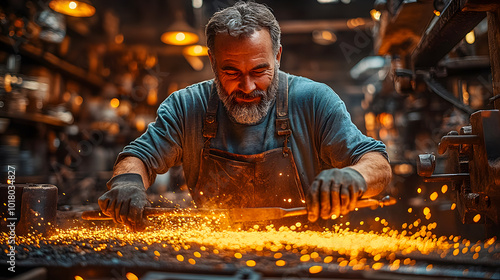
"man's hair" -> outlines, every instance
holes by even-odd
[[[260,3],[239,1],[232,6],[215,13],[211,18],[208,23],[205,30],[208,48],[213,51],[215,38],[216,35],[222,33],[228,34],[234,37],[245,36],[249,36],[263,28],[267,28],[270,34],[272,42],[274,54],[277,54],[280,46],[281,31],[278,22],[268,7]]]

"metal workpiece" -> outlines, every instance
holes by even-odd
[[[189,209],[150,207],[145,207],[143,214],[144,218],[157,216],[164,217],[186,217],[190,218],[211,217],[227,219],[229,223],[248,222],[254,222],[276,220],[288,217],[300,216],[308,214],[306,207],[287,208],[275,207],[238,208],[226,209],[205,209],[199,208]],[[379,200],[375,199],[361,199],[357,201],[356,208],[369,208],[374,209],[381,207],[393,205],[396,203],[396,199],[389,196],[385,196]],[[112,218],[99,210],[84,211],[81,216],[83,220],[111,220]]]
[[[8,222],[16,223],[15,230],[16,235],[24,235],[33,234],[50,235],[56,227],[57,221],[57,207],[58,191],[56,186],[48,184],[30,184],[10,185],[2,184],[0,187],[2,194],[7,193],[9,186],[13,186],[15,193],[15,201],[14,205],[2,204],[1,219],[2,217],[2,231],[6,231],[3,223]],[[8,197],[2,195],[3,200]]]

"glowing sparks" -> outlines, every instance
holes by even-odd
[[[300,261],[305,262],[309,261],[311,259],[310,255],[306,254],[304,256],[303,254],[300,258]]]
[[[430,196],[430,200],[433,201],[435,201],[437,198],[438,197],[438,193],[437,192],[433,192]]]
[[[448,191],[448,187],[446,184],[441,187],[441,191],[443,194],[447,192]]]
[[[474,216],[473,221],[476,223],[480,221],[481,220],[481,216],[482,215],[478,214]]]
[[[315,274],[320,272],[324,269],[323,268],[322,266],[312,266],[309,268],[309,272],[312,274]]]
[[[248,227],[244,230],[225,227],[212,218],[202,218],[202,224],[186,218],[178,218],[182,221],[160,220],[142,232],[130,232],[122,227],[77,227],[66,229],[58,229],[54,235],[47,237],[19,236],[19,244],[40,246],[47,245],[52,247],[63,246],[78,246],[88,251],[104,253],[112,252],[115,257],[125,259],[139,251],[149,258],[153,257],[155,261],[176,262],[181,266],[204,266],[206,261],[221,260],[232,260],[236,265],[254,267],[265,266],[266,262],[273,267],[294,267],[300,264],[312,274],[328,271],[332,264],[342,269],[363,270],[397,270],[404,266],[416,265],[417,260],[400,256],[434,253],[442,258],[461,258],[465,256],[471,260],[479,258],[481,253],[489,253],[500,249],[494,237],[482,243],[474,243],[462,237],[453,235],[438,237],[430,231],[438,226],[436,222],[426,223],[425,219],[404,223],[399,229],[389,224],[387,220],[380,217],[365,220],[365,225],[376,224],[383,227],[377,231],[346,228],[349,222],[334,225],[322,231],[309,230],[307,224],[295,223],[288,227],[276,227],[272,225]],[[5,244],[8,236],[5,232],[0,237],[1,244]],[[425,215],[430,215],[430,209],[427,207],[422,210]],[[433,269],[432,265],[427,262],[423,268]],[[355,226],[359,223],[351,221],[350,225]]]

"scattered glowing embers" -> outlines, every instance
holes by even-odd
[[[422,259],[422,254],[434,260],[444,258],[451,261],[468,259],[472,262],[500,251],[500,246],[494,237],[483,242],[474,243],[459,236],[437,236],[431,232],[438,226],[435,221],[424,225],[420,219],[410,223],[405,223],[398,229],[391,227],[385,219],[377,217],[370,221],[361,221],[360,225],[370,222],[380,223],[383,228],[378,232],[347,228],[354,225],[349,222],[332,226],[321,231],[313,231],[299,222],[287,227],[281,227],[256,225],[245,230],[228,226],[225,217],[212,216],[195,218],[181,217],[176,219],[160,217],[153,218],[154,222],[144,232],[129,232],[123,227],[94,226],[90,227],[75,227],[67,229],[57,229],[55,234],[49,237],[44,237],[33,235],[17,236],[18,250],[29,257],[42,248],[63,248],[70,251],[76,257],[87,256],[91,259],[105,258],[114,261],[126,260],[141,257],[142,261],[175,264],[183,266],[213,266],[230,262],[232,265],[265,270],[285,269],[298,266],[312,274],[328,271],[371,270],[382,270],[393,271],[416,265],[418,259]],[[426,263],[425,270],[430,272],[438,264]],[[4,234],[0,238],[3,245],[8,237]],[[424,209],[424,216],[430,214],[430,210]]]

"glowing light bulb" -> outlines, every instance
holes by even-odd
[[[183,32],[178,32],[175,37],[176,40],[180,42],[184,40],[185,40],[186,36]]]

